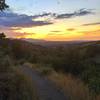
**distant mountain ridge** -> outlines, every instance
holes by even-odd
[[[74,45],[79,45],[83,44],[86,45],[84,44],[88,45],[92,43],[96,44],[94,43],[100,43],[99,39],[98,41],[50,41],[39,39],[32,39],[28,38],[28,39],[23,38],[20,40],[23,40],[29,42],[33,44],[44,46],[54,47],[57,46],[63,46],[64,47]]]

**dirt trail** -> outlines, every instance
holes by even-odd
[[[21,68],[20,66],[20,69],[23,74],[27,75],[27,77],[30,77],[34,83],[34,85],[35,83],[37,87],[36,87],[38,94],[37,92],[39,99],[40,100],[69,100],[67,98],[62,91],[59,91],[61,90],[57,88],[56,85],[53,84],[53,83],[39,75],[37,72],[26,66],[22,66]]]

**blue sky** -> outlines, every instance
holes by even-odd
[[[100,5],[100,0],[7,0],[7,2],[10,6],[11,10],[12,8],[13,10],[14,11],[21,14],[22,13],[29,14],[27,15],[31,14],[32,15],[44,12],[50,12],[61,13],[70,12],[83,8],[92,9],[96,9],[98,11],[100,10],[99,3]]]

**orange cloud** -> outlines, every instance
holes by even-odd
[[[28,33],[24,32],[22,33],[18,32],[14,32],[15,37],[18,38],[24,38],[28,37],[32,37],[37,33]]]
[[[19,27],[14,27],[10,28],[10,30],[15,31],[17,30],[21,30],[21,28]]]
[[[67,31],[74,31],[76,29],[72,28],[68,28],[70,29],[67,29]]]
[[[81,33],[83,33],[87,35],[100,35],[100,28],[99,30],[91,31],[81,31]]]

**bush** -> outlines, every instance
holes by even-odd
[[[89,64],[91,65],[86,64],[88,65],[85,67],[87,67],[83,73],[82,72],[82,77],[84,81],[88,84],[89,88],[95,93],[99,94],[100,92],[100,66],[99,65]]]

